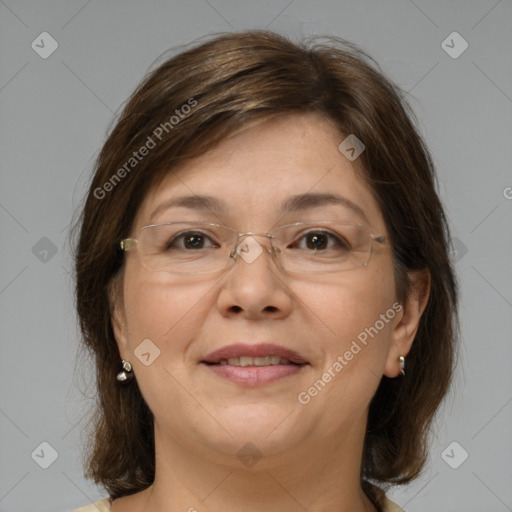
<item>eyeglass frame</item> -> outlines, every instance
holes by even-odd
[[[265,248],[265,251],[271,254],[279,267],[287,272],[294,273],[312,274],[331,273],[339,272],[364,268],[369,264],[373,250],[373,242],[377,242],[382,246],[386,245],[389,241],[387,236],[383,235],[375,235],[374,233],[368,232],[371,242],[367,261],[360,266],[333,271],[329,270],[321,271],[311,271],[297,272],[285,270],[276,257],[282,250],[273,246],[272,238],[280,239],[276,235],[269,233],[247,232],[241,233],[237,230],[226,225],[196,221],[185,222],[183,221],[174,221],[143,226],[138,232],[138,237],[144,229],[160,226],[178,224],[195,224],[218,227],[236,233],[236,241],[233,248],[230,252],[225,266],[221,268],[209,271],[199,272],[177,272],[159,269],[153,269],[147,266],[141,261],[141,264],[147,269],[154,272],[161,272],[179,275],[194,275],[209,274],[227,270],[232,260],[236,263],[237,250],[240,245],[240,238],[250,236],[262,236],[270,239],[270,248]],[[123,253],[132,250],[139,242],[138,238],[128,237],[120,240],[117,248]],[[358,226],[369,230],[373,228],[367,224],[348,222],[340,222],[329,220],[324,221],[315,221],[331,224],[337,224]],[[279,226],[276,230],[291,226],[302,225],[309,225],[313,226],[314,224],[306,222],[297,222]]]

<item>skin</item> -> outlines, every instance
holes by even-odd
[[[359,477],[368,406],[382,376],[399,377],[399,356],[409,353],[428,295],[428,276],[412,275],[415,289],[396,316],[305,406],[296,400],[299,393],[308,390],[349,347],[360,332],[371,326],[397,301],[390,247],[374,243],[371,260],[366,267],[332,274],[290,276],[280,270],[267,252],[249,264],[240,259],[228,272],[193,276],[181,276],[148,270],[141,265],[136,250],[127,253],[121,300],[117,301],[113,317],[114,330],[121,357],[131,362],[139,387],[155,418],[156,475],[154,484],[142,492],[113,501],[112,512],[150,511],[181,511],[342,511],[359,512],[376,510],[360,488]],[[278,207],[288,196],[309,192],[337,192],[363,208],[373,233],[386,236],[386,226],[373,194],[352,164],[336,148],[344,138],[331,122],[314,114],[282,116],[247,126],[213,150],[170,174],[147,195],[137,214],[131,236],[136,237],[139,229],[148,224],[181,220],[201,220],[225,224],[241,231],[267,232],[276,225],[339,215],[352,222],[365,222],[347,207],[323,205],[312,211],[284,215]],[[214,350],[235,343],[253,344],[266,341],[297,350],[310,364],[297,374],[270,384],[248,388],[220,378],[198,361]],[[174,207],[149,220],[153,210],[168,198],[192,194],[220,197],[228,206],[226,215]],[[150,366],[144,366],[133,351],[147,337],[161,350],[160,355]],[[250,469],[239,461],[237,452],[250,441],[262,456]],[[269,242],[260,237],[262,247]]]

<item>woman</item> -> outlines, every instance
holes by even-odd
[[[448,254],[449,229],[436,191],[433,165],[399,90],[378,71],[362,50],[334,38],[297,45],[271,32],[253,31],[219,36],[166,61],[149,75],[131,97],[101,151],[80,222],[76,256],[77,306],[84,342],[95,356],[99,397],[86,474],[107,490],[109,498],[79,510],[142,511],[391,511],[402,510],[384,495],[389,485],[406,483],[417,477],[426,459],[429,425],[451,382],[456,338],[457,287]]]

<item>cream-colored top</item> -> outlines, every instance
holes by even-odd
[[[105,499],[90,505],[75,510],[72,512],[110,512],[110,503],[108,498]],[[395,503],[390,500],[386,498],[385,504],[384,505],[383,512],[404,512],[404,510]]]

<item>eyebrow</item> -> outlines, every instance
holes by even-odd
[[[331,193],[305,193],[292,196],[281,204],[281,212],[294,212],[313,209],[328,204],[340,204],[349,208],[368,223],[368,219],[363,209],[357,204],[345,197]],[[154,210],[150,216],[150,221],[162,211],[174,207],[179,207],[192,209],[202,211],[209,211],[214,213],[227,214],[228,210],[227,204],[222,200],[213,196],[203,195],[192,195],[168,199],[162,203]]]
[[[150,216],[150,222],[162,211],[166,210],[173,207],[179,207],[203,211],[208,211],[225,214],[227,213],[227,206],[225,202],[212,196],[202,195],[192,195],[190,196],[184,196],[170,199],[162,203],[154,210]]]
[[[284,202],[280,208],[284,211],[288,211],[292,212],[311,209],[328,204],[340,204],[353,210],[354,212],[368,223],[368,219],[363,209],[357,204],[345,197],[331,193],[306,193],[292,196]]]

